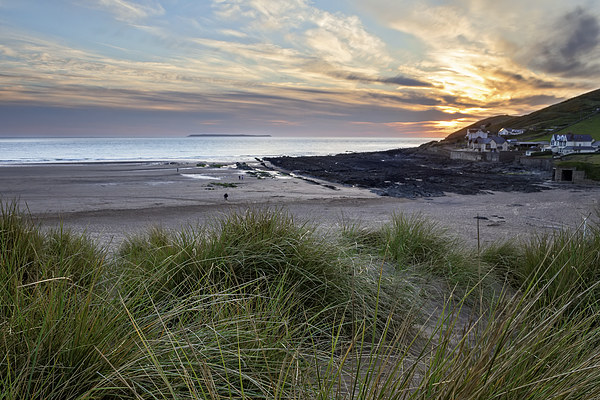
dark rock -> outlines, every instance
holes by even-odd
[[[450,159],[446,155],[429,151],[425,148],[399,149],[380,152],[340,154],[333,156],[267,158],[268,162],[280,168],[300,174],[346,185],[369,188],[379,195],[410,198],[419,197],[435,197],[442,196],[446,193],[469,194],[482,194],[497,191],[537,192],[546,189],[540,186],[545,180],[536,172],[517,165],[480,162],[476,163]]]

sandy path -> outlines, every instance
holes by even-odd
[[[128,235],[143,231],[154,225],[176,229],[190,225],[202,224],[233,210],[243,210],[249,207],[267,207],[284,209],[300,220],[314,221],[325,229],[334,229],[342,223],[380,224],[390,220],[394,212],[419,213],[434,220],[470,245],[475,245],[477,240],[477,216],[485,218],[480,220],[480,242],[486,243],[581,225],[582,219],[600,209],[600,187],[553,186],[551,190],[535,193],[501,192],[485,195],[456,195],[412,200],[376,196],[368,190],[334,185],[335,189],[279,174],[274,178],[259,179],[235,168],[199,168],[194,165],[155,163],[118,163],[114,164],[45,165],[0,167],[0,197],[5,201],[16,199],[46,226],[63,225],[78,232],[84,231],[102,244],[118,244]],[[230,196],[226,202],[223,197],[226,192]],[[232,183],[235,187],[222,187]]]

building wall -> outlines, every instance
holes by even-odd
[[[500,160],[500,154],[502,153],[496,152],[486,152],[485,154],[484,152],[485,160],[485,161],[492,162],[499,162]]]
[[[553,160],[546,158],[547,159],[539,158],[524,157],[520,156],[519,159],[519,164],[532,168],[551,171],[553,167]]]
[[[481,161],[483,157],[481,152],[454,150],[456,151],[451,151],[450,156],[450,158],[455,160],[476,161]]]
[[[557,182],[572,183],[576,184],[578,183],[583,184],[591,182],[585,178],[585,171],[579,171],[574,168],[570,167],[571,168],[567,168],[555,167],[553,173],[553,180]]]
[[[497,153],[499,158],[499,161],[508,163],[509,162],[514,162],[524,154],[524,152],[520,151],[503,151]]]
[[[476,161],[501,162],[513,162],[516,158],[521,156],[524,152],[483,152],[475,151],[455,150],[450,152],[450,158],[455,160]]]

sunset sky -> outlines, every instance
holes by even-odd
[[[266,133],[279,136],[442,136],[479,119],[496,114],[523,114],[600,87],[600,0],[237,0],[0,0],[0,136],[181,136],[194,133]]]

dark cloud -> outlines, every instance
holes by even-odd
[[[286,88],[286,90],[294,92],[306,93],[315,94],[329,94],[327,95],[335,94],[339,94],[343,93],[341,91],[331,90],[316,89],[310,88],[300,88],[288,87],[290,88]]]
[[[337,117],[340,120],[348,120],[349,116],[354,122],[364,122],[382,124],[386,123],[409,122],[425,122],[466,118],[472,117],[472,115],[461,113],[456,113],[450,114],[431,108],[425,110],[417,111],[391,107],[383,107],[379,105],[358,105],[354,106],[348,106],[344,108],[344,114]]]
[[[515,98],[510,100],[510,104],[522,105],[537,106],[545,106],[557,103],[566,99],[562,98],[551,95],[533,95],[519,98]]]
[[[531,77],[525,77],[518,73],[513,72],[500,69],[495,69],[492,74],[496,78],[498,78],[507,83],[510,87],[526,85],[531,88],[538,89],[553,89],[564,88],[569,86],[563,82],[553,82]]]
[[[385,78],[381,78],[376,81],[388,84],[393,84],[402,86],[421,87],[434,87],[431,83],[418,80],[401,76],[395,76],[397,77]]]
[[[335,76],[335,77],[352,81],[358,81],[366,83],[374,83],[391,84],[400,86],[415,87],[433,87],[434,85],[430,83],[419,80],[398,75],[399,76],[383,78],[385,77],[371,77],[363,75],[350,73],[336,72],[330,75]]]
[[[497,101],[491,102],[486,104],[486,108],[498,108],[520,106],[528,106],[532,107],[547,106],[558,103],[559,102],[565,100],[565,98],[558,97],[551,95],[532,95],[530,96],[518,97],[507,100]]]
[[[594,16],[586,14],[583,9],[579,8],[577,10],[566,15],[564,19],[565,25],[570,26],[572,30],[571,34],[561,48],[559,49],[562,56],[566,59],[571,59],[576,57],[580,54],[590,51],[596,48],[599,44],[600,28],[597,20]]]
[[[553,32],[550,38],[546,40],[537,47],[537,54],[534,54],[533,62],[537,67],[546,72],[562,75],[567,74],[571,75],[582,76],[595,72],[600,72],[600,69],[591,55],[600,48],[600,24],[597,17],[579,7],[559,19],[552,28]]]
[[[466,108],[475,107],[482,107],[482,102],[472,101],[472,100],[462,96],[447,95],[443,95],[441,98],[445,105],[460,107]]]
[[[378,100],[393,102],[398,103],[413,104],[427,106],[433,106],[438,105],[443,103],[438,99],[433,98],[412,93],[405,94],[401,95],[392,95],[373,92],[366,95],[370,98]]]

